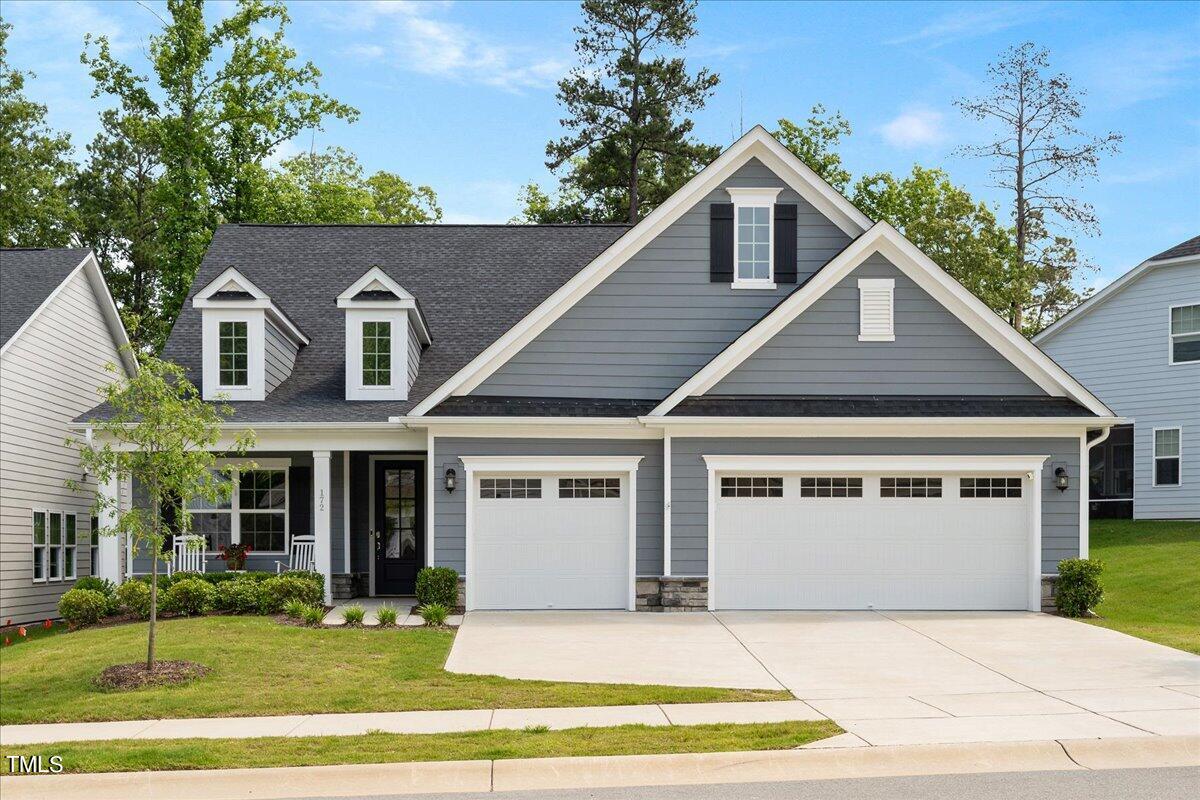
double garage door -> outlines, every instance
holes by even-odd
[[[711,546],[711,600],[718,609],[1020,609],[1028,607],[1031,535],[1031,491],[1023,473],[960,474],[931,472],[894,474],[845,470],[836,474],[768,471],[715,473],[713,490],[716,509]]]

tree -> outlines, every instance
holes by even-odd
[[[1065,74],[1049,74],[1049,51],[1029,42],[1007,49],[1000,60],[988,66],[992,92],[978,99],[959,99],[955,104],[969,117],[998,124],[998,137],[984,145],[960,148],[962,153],[991,160],[995,185],[1012,192],[1015,253],[1009,280],[1013,295],[1006,315],[1013,326],[1029,334],[1080,298],[1070,284],[1083,263],[1067,235],[1052,230],[1078,230],[1089,235],[1099,234],[1099,222],[1092,206],[1066,194],[1070,187],[1096,175],[1100,157],[1117,152],[1123,137],[1115,132],[1093,137],[1076,126],[1083,112],[1082,93]]]
[[[851,179],[851,173],[844,167],[837,149],[843,139],[852,133],[851,125],[839,112],[827,113],[823,105],[815,104],[811,109],[806,125],[802,127],[785,118],[778,119],[778,129],[771,134],[828,183],[844,195]]]
[[[121,510],[115,498],[98,496],[93,511],[99,519],[106,512],[115,516],[115,524],[101,529],[100,535],[124,535],[131,546],[151,552],[150,605],[146,666],[148,672],[155,670],[158,565],[169,535],[186,535],[191,529],[191,515],[177,514],[172,531],[165,524],[162,510],[184,498],[202,499],[214,504],[228,498],[231,491],[229,472],[217,467],[218,457],[244,454],[255,442],[253,431],[242,432],[227,451],[220,451],[221,425],[233,412],[228,406],[206,403],[178,365],[143,355],[136,375],[110,382],[100,392],[113,411],[109,418],[91,422],[95,436],[89,441],[69,439],[66,445],[79,448],[81,469],[102,486],[112,480],[137,482],[147,507]],[[67,482],[75,492],[81,489],[76,481]],[[117,368],[109,363],[108,370],[115,373]]]
[[[566,191],[580,193],[593,220],[637,222],[644,211],[662,201],[716,155],[717,149],[691,140],[692,122],[684,116],[701,108],[720,79],[704,68],[690,75],[682,58],[666,56],[661,50],[682,48],[696,33],[695,0],[583,0],[584,22],[575,28],[580,64],[558,83],[557,97],[568,115],[559,122],[571,132],[546,146],[547,167],[556,171],[568,164],[571,169],[562,182]]]
[[[25,80],[33,74],[13,69],[8,62],[7,41],[12,25],[0,21],[0,196],[0,246],[65,247],[70,241],[70,212],[67,196],[67,185],[74,171],[69,135],[51,130],[46,121],[47,107],[27,99],[23,92]]]

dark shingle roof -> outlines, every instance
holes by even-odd
[[[86,249],[19,248],[15,249],[0,249],[0,344],[7,342],[47,298],[85,258],[90,251]]]
[[[162,355],[184,366],[195,384],[201,383],[201,311],[192,307],[191,296],[232,265],[266,293],[311,340],[299,353],[291,376],[261,402],[234,402],[232,422],[379,422],[408,411],[538,305],[626,231],[627,226],[385,225],[226,225],[218,228]],[[344,311],[336,307],[337,296],[375,265],[417,298],[433,342],[421,355],[419,374],[407,401],[346,401]]]
[[[1173,247],[1147,259],[1149,261],[1158,261],[1187,256],[1200,255],[1200,236],[1196,236]]]
[[[429,416],[508,416],[519,417],[532,416],[567,417],[634,417],[648,413],[660,403],[655,400],[559,398],[541,397],[513,397],[460,396],[449,398],[430,410]]]
[[[1068,398],[1033,396],[877,396],[707,396],[687,398],[668,413],[672,416],[810,417],[1088,417],[1096,415]]]

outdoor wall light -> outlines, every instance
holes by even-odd
[[[444,480],[444,487],[447,492],[452,493],[456,487],[456,472],[453,468],[449,468],[445,471]]]
[[[1056,468],[1054,473],[1055,477],[1055,485],[1060,491],[1065,492],[1069,485],[1069,477],[1065,468],[1060,466]]]

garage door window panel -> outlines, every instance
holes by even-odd
[[[783,478],[779,476],[728,476],[721,478],[721,496],[727,498],[783,498]]]
[[[863,479],[859,477],[844,477],[833,476],[829,477],[801,477],[800,482],[800,497],[805,498],[861,498],[863,494]]]
[[[605,477],[603,478],[560,478],[558,484],[560,498],[567,499],[585,499],[620,498],[620,478],[614,477]]]
[[[540,499],[542,495],[542,482],[540,478],[482,478],[480,482],[480,499]]]
[[[880,496],[884,498],[940,498],[942,494],[942,479],[933,477],[882,477],[880,481]]]
[[[1018,477],[965,477],[960,479],[960,498],[1022,498],[1022,480]]]

